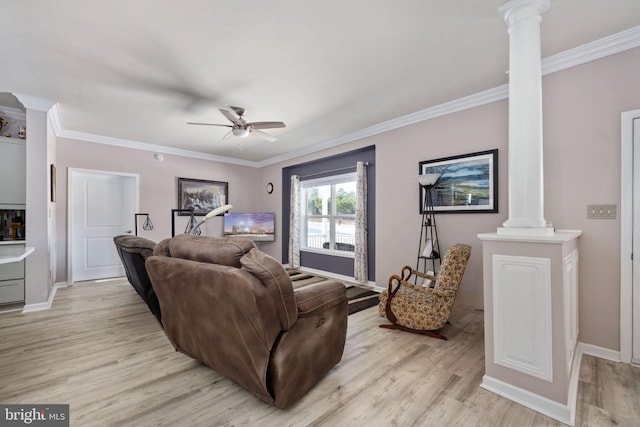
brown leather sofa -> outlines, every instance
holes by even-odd
[[[338,282],[330,282],[294,291],[288,274],[278,261],[257,249],[253,241],[243,238],[219,238],[185,235],[181,235],[159,242],[152,256],[147,259],[146,266],[161,307],[164,332],[177,350],[207,365],[263,400],[281,408],[289,407],[301,398],[342,358],[346,337],[348,305],[345,286]]]

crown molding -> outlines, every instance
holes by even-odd
[[[417,123],[438,117],[461,111],[508,98],[508,85],[503,85],[494,88],[479,92],[475,94],[454,100],[370,126],[347,134],[340,137],[298,150],[293,151],[282,155],[273,157],[260,162],[260,167],[266,166],[305,155],[310,154],[362,139]]]
[[[30,109],[45,112],[49,111],[56,103],[53,101],[24,94],[16,93],[14,92],[13,94],[22,104],[26,109]]]
[[[64,131],[64,129],[60,113],[59,104],[57,103],[51,107],[51,108],[48,112],[48,118],[56,136],[60,136]]]
[[[266,166],[337,146],[423,121],[487,104],[508,98],[508,84],[497,87],[480,92],[377,124],[325,142],[280,156],[273,157],[260,162],[260,167]],[[546,75],[635,48],[640,46],[640,25],[629,29],[543,59],[542,64],[542,74]]]
[[[57,137],[83,141],[139,150],[150,151],[150,152],[168,154],[218,162],[253,167],[259,167],[258,163],[240,159],[187,150],[171,147],[152,144],[129,140],[75,131],[63,129],[58,132],[54,125],[54,131]]]
[[[145,143],[93,134],[65,129],[61,118],[59,104],[56,103],[48,112],[49,119],[55,134],[57,137],[109,145],[153,152],[207,160],[252,167],[258,167],[258,163],[229,157],[212,155],[205,153],[164,146]]]
[[[157,145],[68,130],[64,128],[57,105],[51,104],[47,110],[54,106],[50,116],[54,118],[53,126],[56,136],[61,137],[155,152],[259,168],[311,154],[427,120],[473,108],[508,98],[508,84],[505,84],[402,116],[367,127],[330,140],[284,154],[256,162]],[[546,75],[625,51],[640,46],[640,25],[543,59],[542,74]],[[18,94],[14,94],[26,107],[31,108],[22,100],[38,99]]]
[[[579,65],[638,47],[640,46],[640,26],[636,26],[626,30],[594,41],[572,49],[547,57],[542,60],[542,74],[545,75],[560,71]]]

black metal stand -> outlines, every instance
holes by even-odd
[[[421,230],[418,251],[416,270],[420,271],[420,265],[422,261],[422,272],[426,274],[428,261],[431,261],[432,270],[437,276],[436,263],[440,264],[440,255],[439,242],[436,223],[436,218],[433,206],[432,190],[435,185],[420,186],[425,190]]]
[[[135,226],[134,224],[135,230],[135,236],[138,236],[138,216],[146,216],[145,222],[143,224],[143,230],[151,230],[153,229],[153,225],[150,220],[149,218],[149,214],[147,213],[135,213],[134,216],[135,220],[134,218]]]
[[[171,221],[171,236],[174,237],[175,235],[175,214],[176,212],[181,213],[190,213],[189,228],[194,221],[195,220],[194,215],[194,210],[192,209],[171,209],[172,214],[170,215],[172,216]]]

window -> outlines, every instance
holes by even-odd
[[[310,181],[314,179],[330,178],[340,174],[347,174],[355,172],[355,166],[358,161],[368,161],[367,174],[367,223],[369,224],[367,232],[367,253],[369,273],[369,280],[375,281],[375,270],[376,198],[376,153],[375,146],[368,146],[303,163],[282,167],[282,213],[281,217],[283,226],[280,233],[282,240],[281,256],[284,263],[290,262],[290,239],[292,231],[291,216],[291,175],[297,175],[300,179],[299,203],[301,207],[299,215],[296,215],[297,221],[295,234],[306,238],[299,237],[297,242],[300,247],[300,265],[306,268],[329,272],[349,277],[354,277],[354,258],[355,252],[342,251],[329,249],[308,249],[305,231],[306,217],[302,212],[304,207],[303,196],[304,191],[303,184],[310,185]]]
[[[341,175],[310,180],[301,182],[301,204],[302,208],[301,217],[302,222],[301,233],[301,249],[306,250],[337,253],[353,255],[355,248],[355,232],[356,178],[355,172]]]

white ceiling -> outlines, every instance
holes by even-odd
[[[250,162],[261,162],[335,140],[358,130],[507,83],[508,53],[508,31],[498,8],[505,0],[331,0],[317,1],[283,0],[234,2],[211,0],[113,0],[100,2],[81,0],[2,0],[0,57],[4,63],[0,72],[0,91],[20,93],[57,102],[64,130],[229,157]],[[640,0],[552,0],[550,10],[542,16],[542,56],[548,57],[640,24]],[[227,123],[218,110],[233,105],[245,107],[247,121],[285,121],[287,128],[267,131],[279,138],[273,143],[254,138],[222,140],[227,128],[186,125],[187,121]]]

